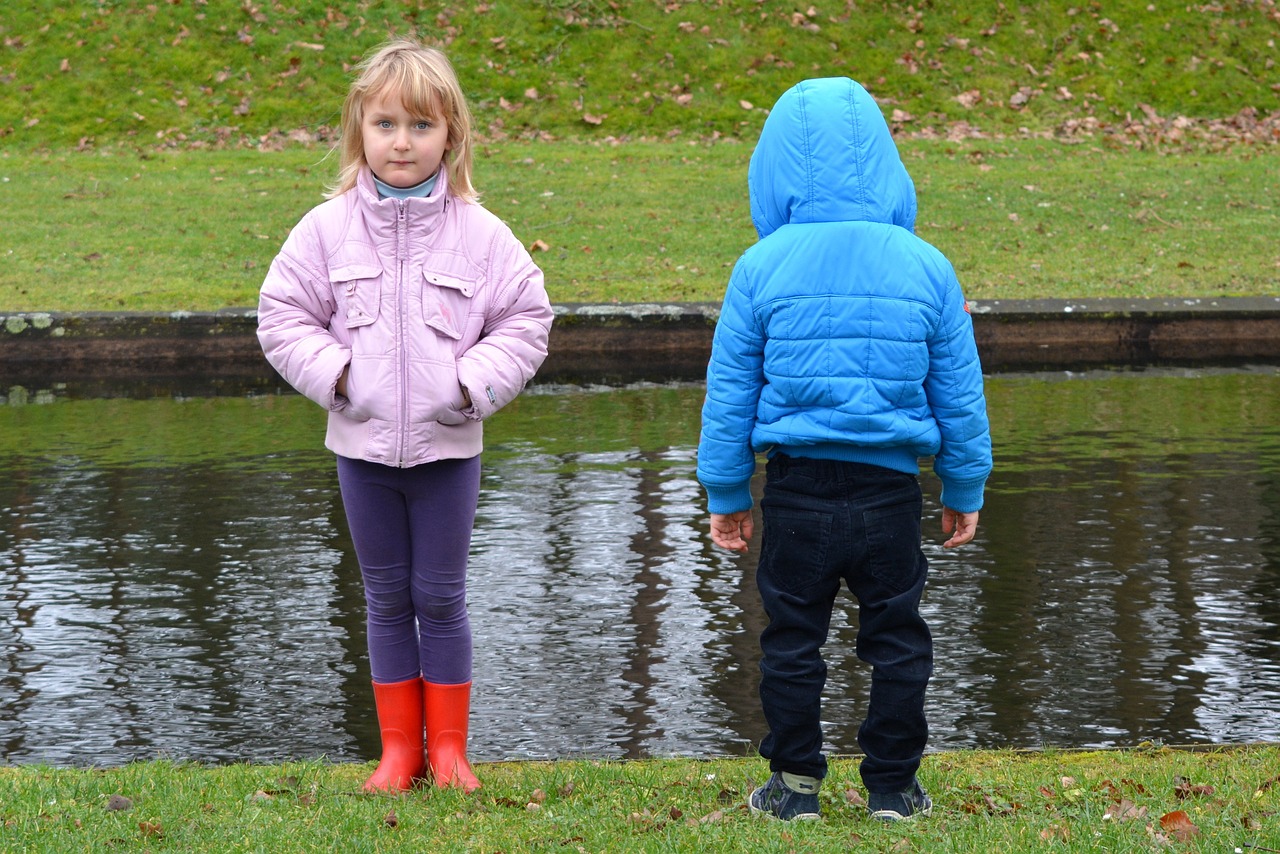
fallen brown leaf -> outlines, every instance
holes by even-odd
[[[1014,813],[1018,808],[1017,804],[996,800],[992,795],[984,795],[983,800],[988,813],[994,815],[1008,815]]]
[[[1175,796],[1180,800],[1184,800],[1189,798],[1212,795],[1216,789],[1211,785],[1203,784],[1193,784],[1185,778],[1179,777],[1176,780],[1174,790]]]
[[[1147,813],[1147,808],[1138,806],[1128,799],[1122,799],[1114,805],[1103,815],[1103,820],[1110,820],[1120,822],[1132,821],[1144,818]]]
[[[1166,813],[1160,820],[1160,824],[1164,831],[1170,834],[1179,842],[1187,842],[1199,833],[1199,828],[1192,822],[1187,813],[1181,810]]]

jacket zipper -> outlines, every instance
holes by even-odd
[[[406,455],[409,412],[408,395],[409,391],[408,372],[407,340],[406,336],[408,327],[406,315],[408,310],[407,283],[405,274],[408,249],[407,240],[407,200],[397,200],[397,230],[396,237],[397,287],[396,338],[399,362],[400,394],[398,414],[396,460],[398,466],[403,467]]]

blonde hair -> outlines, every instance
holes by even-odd
[[[338,146],[339,174],[326,195],[331,198],[354,188],[359,170],[366,165],[361,128],[365,103],[371,98],[387,93],[397,94],[407,111],[447,123],[448,148],[442,162],[447,171],[448,191],[466,202],[478,202],[478,194],[472,184],[472,117],[455,71],[444,53],[408,38],[396,38],[384,44],[358,66],[358,74],[343,103]]]

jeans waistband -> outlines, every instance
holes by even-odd
[[[794,473],[801,473],[817,479],[827,479],[845,482],[873,479],[896,478],[915,479],[913,475],[893,469],[866,463],[838,460],[792,456],[782,452],[777,452],[768,459],[767,470],[779,477]]]

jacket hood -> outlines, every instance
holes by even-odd
[[[862,86],[849,78],[825,78],[802,81],[783,94],[770,112],[750,160],[748,176],[751,218],[761,240],[787,223],[859,221],[893,224],[913,232],[917,210],[914,186],[906,170],[880,108]]]

